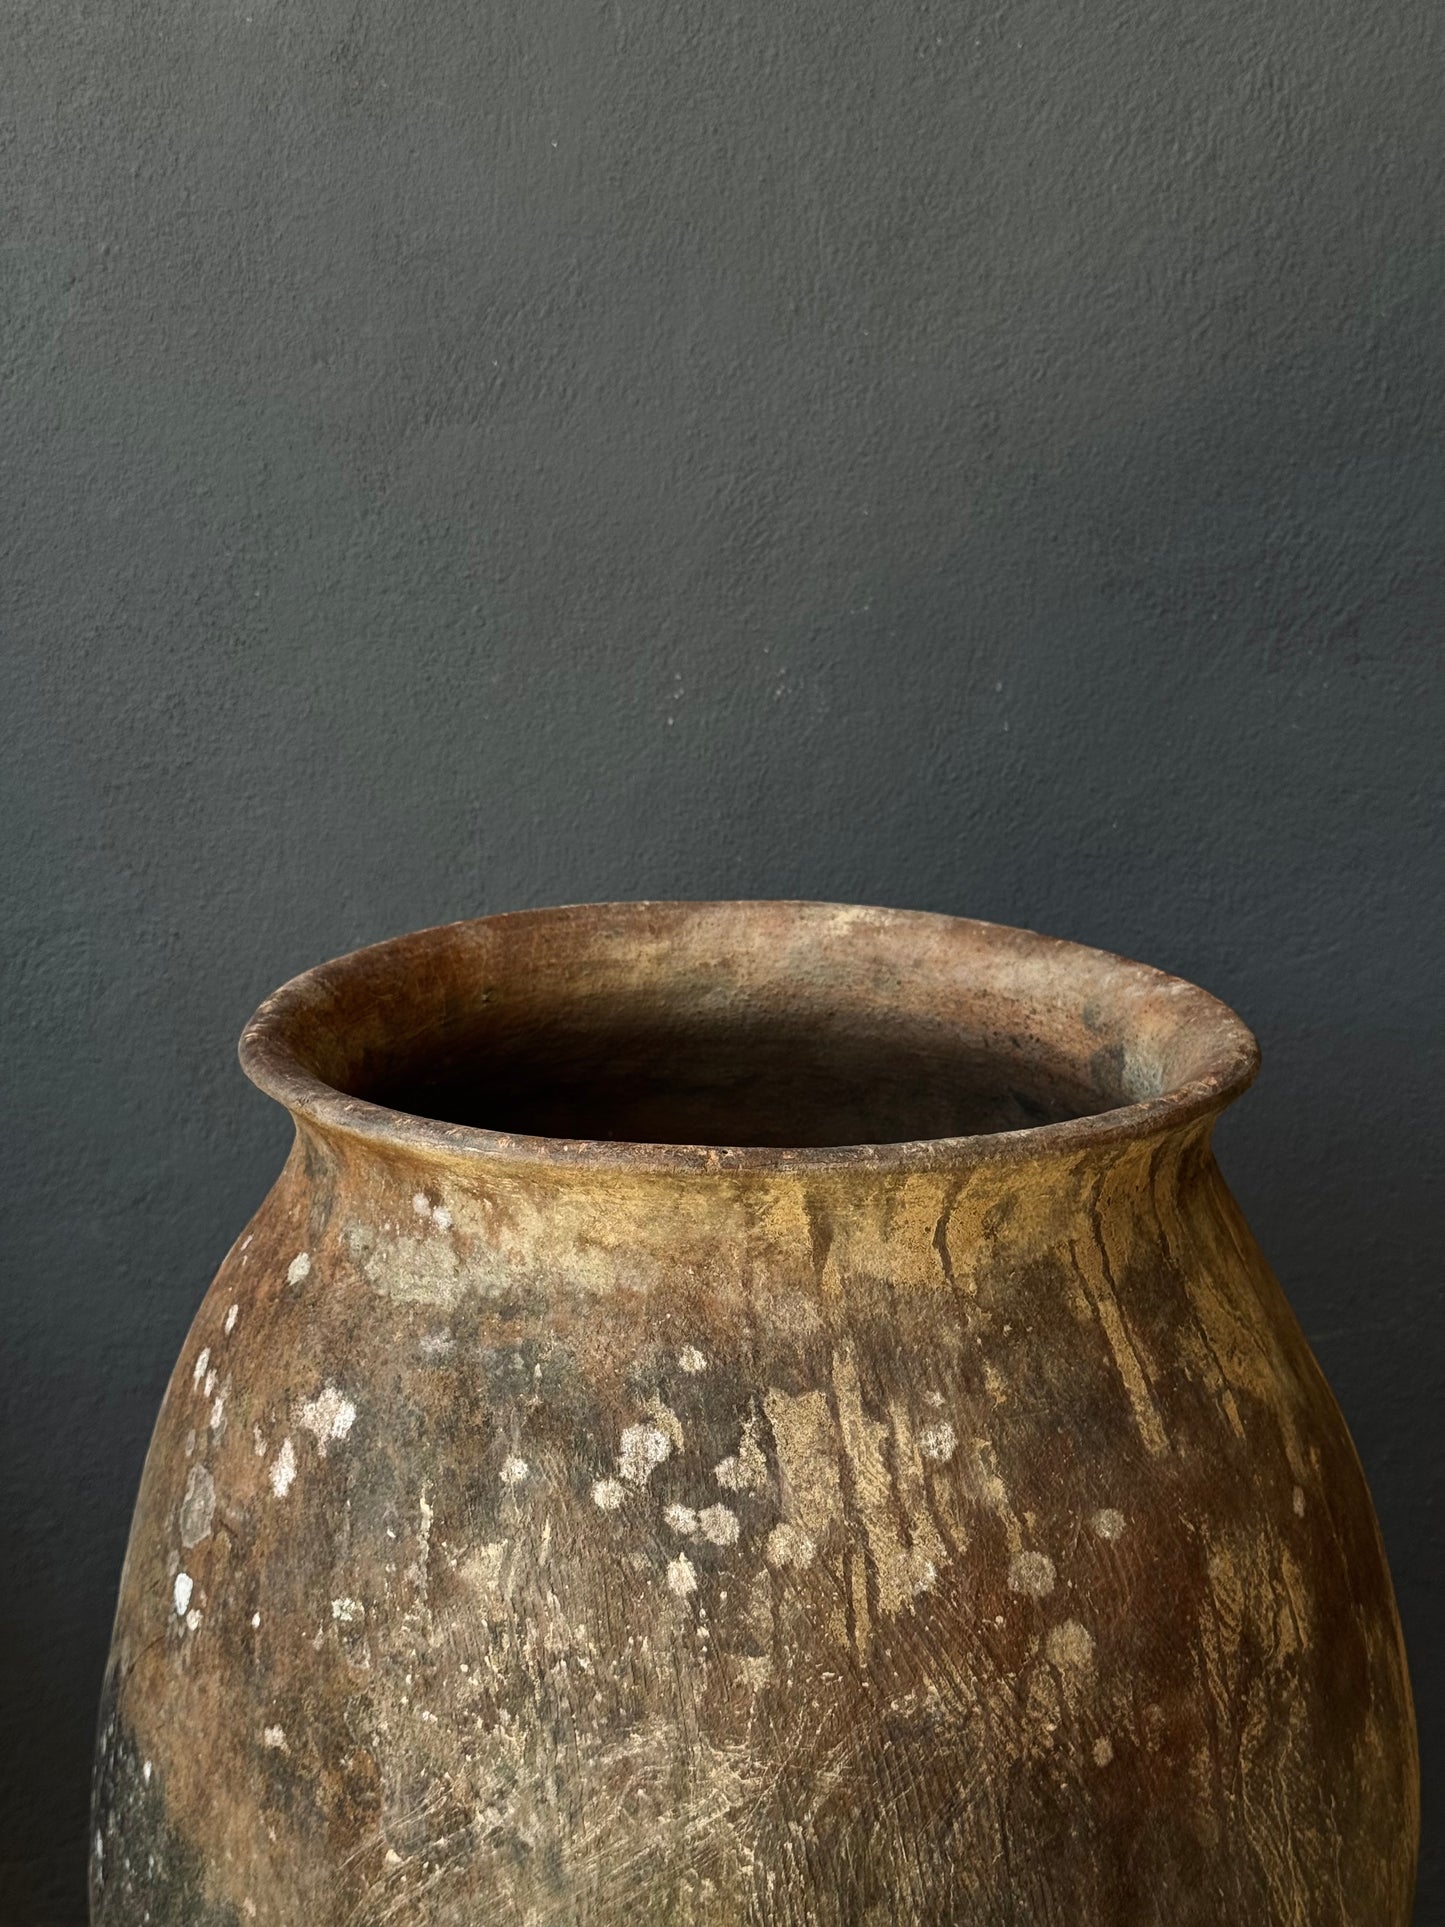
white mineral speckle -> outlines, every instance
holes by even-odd
[[[413,1211],[420,1217],[425,1218],[430,1216],[431,1210],[430,1202],[425,1193],[418,1190],[413,1196],[412,1201]]]
[[[516,1456],[510,1456],[504,1462],[500,1470],[500,1479],[509,1486],[518,1485],[528,1477],[530,1468],[526,1461]]]
[[[1114,1508],[1103,1508],[1094,1513],[1090,1522],[1092,1529],[1097,1536],[1109,1541],[1114,1541],[1121,1537],[1127,1527],[1123,1513]]]
[[[678,1354],[678,1364],[683,1371],[690,1374],[698,1374],[706,1371],[708,1362],[704,1353],[697,1346],[688,1345]]]
[[[623,1429],[618,1464],[622,1478],[634,1485],[645,1486],[656,1466],[670,1457],[674,1444],[668,1432],[655,1425],[639,1424]]]
[[[150,1760],[144,1760],[142,1768],[142,1774],[144,1782],[148,1784],[152,1777],[153,1768]]]
[[[202,1615],[199,1609],[192,1607],[186,1615],[185,1622],[188,1629],[193,1633],[198,1630],[202,1622]]]
[[[238,1302],[233,1302],[226,1313],[223,1326],[224,1334],[229,1335],[233,1332],[239,1316],[240,1307]]]
[[[697,1525],[702,1536],[712,1543],[721,1546],[735,1544],[739,1537],[739,1522],[737,1516],[727,1507],[719,1504],[704,1509],[697,1515]]]
[[[210,1358],[209,1348],[204,1348],[197,1357],[193,1371],[193,1387],[199,1387],[207,1372]]]
[[[1305,1493],[1301,1487],[1295,1485],[1292,1496],[1292,1504],[1293,1510],[1297,1516],[1303,1517],[1306,1509]]]
[[[214,1432],[218,1432],[224,1427],[224,1412],[226,1400],[226,1394],[224,1389],[216,1395],[212,1405],[209,1420],[209,1427]]]
[[[364,1608],[361,1602],[351,1597],[339,1597],[330,1601],[333,1620],[343,1624],[352,1624],[364,1622]]]
[[[208,1399],[213,1395],[217,1383],[218,1375],[214,1368],[207,1372],[204,1383],[204,1394]]]
[[[805,1567],[812,1563],[816,1550],[815,1543],[809,1535],[795,1526],[785,1523],[775,1527],[769,1534],[766,1550],[767,1562],[775,1567],[788,1566]]]
[[[452,1215],[446,1206],[439,1204],[433,1208],[431,1215],[433,1221],[438,1228],[445,1231],[450,1229],[453,1222]]]
[[[696,1510],[680,1504],[671,1504],[666,1507],[663,1515],[665,1522],[673,1532],[686,1536],[695,1536],[698,1530],[698,1516]]]
[[[924,1427],[919,1434],[919,1448],[926,1457],[939,1462],[947,1462],[954,1454],[957,1444],[956,1432],[947,1420],[940,1420]]]
[[[256,1457],[263,1458],[266,1452],[266,1442],[261,1427],[257,1423],[253,1428],[253,1449]]]
[[[275,1497],[284,1498],[289,1491],[296,1475],[297,1463],[293,1445],[289,1435],[284,1441],[270,1469],[269,1478]]]
[[[667,1583],[670,1590],[678,1597],[684,1599],[695,1593],[697,1584],[695,1569],[685,1554],[679,1554],[667,1567]]]
[[[343,1395],[334,1384],[328,1383],[315,1398],[304,1403],[297,1412],[296,1423],[314,1435],[323,1458],[329,1441],[343,1440],[348,1436],[357,1415],[355,1405]]]
[[[1114,1757],[1112,1743],[1108,1737],[1102,1737],[1095,1742],[1093,1749],[1093,1757],[1096,1764],[1102,1767],[1108,1765]]]
[[[190,1604],[194,1582],[183,1569],[176,1575],[173,1588],[173,1602],[177,1616],[184,1618]]]
[[[760,1490],[766,1485],[768,1474],[767,1461],[756,1435],[756,1419],[750,1419],[744,1427],[736,1454],[722,1460],[714,1467],[714,1477],[727,1490],[739,1492]]]
[[[288,1750],[287,1738],[284,1729],[278,1725],[264,1727],[262,1736],[263,1744],[266,1748],[277,1750]]]
[[[594,1483],[592,1487],[592,1497],[595,1504],[605,1511],[614,1511],[619,1508],[625,1495],[625,1489],[617,1479],[607,1478]]]
[[[1046,1647],[1049,1659],[1061,1669],[1084,1670],[1092,1666],[1094,1655],[1094,1639],[1087,1629],[1079,1621],[1070,1620],[1050,1629],[1047,1638]]]
[[[181,1544],[188,1549],[203,1541],[211,1532],[216,1502],[215,1484],[212,1475],[204,1464],[196,1463],[191,1466],[179,1514]]]
[[[293,1286],[301,1283],[309,1276],[311,1269],[311,1259],[309,1253],[304,1251],[297,1254],[292,1260],[287,1271],[287,1282]]]
[[[1034,1551],[1024,1551],[1015,1555],[1010,1563],[1007,1580],[1008,1587],[1013,1592],[1039,1598],[1048,1596],[1054,1589],[1056,1571],[1053,1561],[1045,1554]]]
[[[250,1622],[253,1629],[259,1629],[261,1622],[261,1613],[258,1611],[253,1614]]]

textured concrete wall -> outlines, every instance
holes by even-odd
[[[1258,1028],[1264,1080],[1220,1133],[1231,1177],[1339,1392],[1377,1495],[1411,1638],[1427,1765],[1427,1867],[1420,1919],[1445,1916],[1430,1768],[1441,1753],[1438,1163],[1441,1022],[1436,973],[1444,530],[1441,16],[1433,0],[11,0],[0,11],[0,620],[4,621],[4,1352],[0,1916],[29,1923],[79,1919],[91,1722],[131,1499],[160,1387],[211,1270],[280,1163],[285,1120],[240,1079],[231,1045],[264,991],[306,963],[423,922],[511,906],[612,895],[803,894],[965,911],[1119,948],[1203,981]]]

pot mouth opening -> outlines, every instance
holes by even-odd
[[[996,924],[919,912],[804,902],[594,903],[459,922],[370,946],[297,976],[261,1006],[240,1040],[245,1072],[300,1120],[416,1149],[636,1168],[909,1165],[955,1160],[966,1145],[985,1155],[1135,1136],[1221,1108],[1252,1079],[1259,1055],[1252,1034],[1228,1008],[1192,984],[1104,952]]]

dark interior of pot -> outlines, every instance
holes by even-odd
[[[830,1023],[819,1017],[741,1014],[725,1024],[673,1014],[642,1022],[623,1013],[591,1013],[585,1026],[557,1018],[545,1032],[521,1038],[478,1037],[472,1045],[434,1045],[412,1061],[387,1063],[359,1095],[397,1111],[501,1131],[570,1139],[691,1144],[808,1147],[905,1141],[1014,1130],[1110,1109],[1125,1101],[1103,1084],[1083,1089],[1060,1068],[1019,1053],[1004,1053],[959,1033],[911,1034],[901,1026]]]
[[[1253,1046],[1242,1024],[1203,992],[1107,954],[1004,927],[916,913],[768,902],[755,903],[593,905],[483,919],[390,941],[305,974],[262,1008],[243,1042],[242,1058],[255,1079],[291,1105],[313,1103],[320,1088],[409,1117],[538,1138],[662,1145],[817,1148],[990,1135],[1098,1115],[1159,1095],[1211,1066],[1245,1062]]]

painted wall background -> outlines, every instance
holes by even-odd
[[[234,1036],[261,995],[303,966],[383,934],[490,909],[604,896],[812,895],[964,911],[1088,940],[1184,973],[1235,1003],[1263,1037],[1264,1079],[1219,1134],[1224,1164],[1338,1391],[1374,1485],[1411,1641],[1428,1776],[1422,1923],[1445,1919],[1437,1765],[1445,1748],[1440,1626],[1440,653],[1445,485],[1442,14],[1432,0],[1362,10],[1351,0],[726,0],[706,8],[664,0],[4,0],[0,482],[5,975],[0,1652],[0,1918],[78,1923],[93,1712],[133,1490],[162,1383],[211,1271],[281,1163],[286,1125],[234,1068]]]

